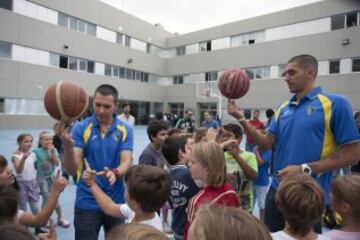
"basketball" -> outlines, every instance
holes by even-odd
[[[218,87],[220,91],[223,96],[229,99],[238,99],[242,97],[248,92],[250,85],[250,79],[244,70],[238,69],[229,69],[222,73],[219,78],[218,83]]]
[[[76,83],[68,81],[60,81],[49,86],[45,93],[44,100],[45,107],[50,116],[57,120],[65,122],[70,122],[76,120],[84,114],[88,107],[88,97],[84,89]]]

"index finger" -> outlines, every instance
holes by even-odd
[[[91,170],[91,168],[87,160],[84,158],[85,169],[90,170]]]

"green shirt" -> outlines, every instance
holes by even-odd
[[[241,201],[241,207],[245,210],[251,213],[253,208],[253,180],[247,178],[245,174],[242,169],[238,163],[229,152],[225,152],[224,154],[226,162],[227,173],[234,173],[236,177],[233,182],[233,186],[239,197]],[[258,168],[255,154],[245,151],[240,152],[240,156],[253,170],[257,172]]]
[[[38,148],[33,151],[34,152],[36,156],[35,167],[37,171],[37,176],[43,177],[47,177],[52,175],[53,174],[55,169],[55,165],[48,151],[42,148]],[[56,157],[57,155],[58,157],[58,153],[56,149],[54,149]]]

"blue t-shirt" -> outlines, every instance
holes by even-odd
[[[201,127],[204,128],[214,128],[214,129],[218,128],[219,124],[218,121],[217,121],[213,119],[208,119],[210,120],[206,120],[202,122]]]
[[[133,151],[133,130],[128,124],[116,118],[116,115],[114,115],[112,124],[109,128],[105,136],[102,136],[99,123],[96,119],[95,114],[92,115],[73,126],[72,130],[72,139],[73,137],[75,147],[83,149],[83,156],[89,163],[92,170],[101,171],[106,167],[110,168],[110,169],[118,167],[120,163],[121,152],[125,150]],[[101,210],[91,192],[81,178],[84,164],[82,163],[78,169],[77,178],[79,179],[76,195],[75,207],[88,210]],[[116,181],[112,187],[107,178],[96,176],[96,182],[103,191],[116,203],[124,203],[124,188],[123,177]]]
[[[295,95],[288,101],[282,104],[276,111],[275,116],[268,129],[268,132],[276,137],[275,153],[274,160],[274,167],[276,172],[290,165],[299,165],[305,163],[309,163],[323,159],[331,155],[336,152],[339,146],[350,143],[360,141],[360,137],[353,119],[351,106],[347,99],[342,96],[322,91],[321,87],[315,87],[312,91],[302,98],[299,104],[297,104]],[[324,190],[327,203],[329,199],[330,185],[332,174],[331,172],[319,173],[316,178]],[[272,182],[272,187],[277,188],[279,184],[279,179],[275,176]]]
[[[176,165],[170,167],[170,174],[172,182],[171,187],[171,191],[170,195],[169,200],[170,205],[173,210],[173,214],[172,229],[177,240],[178,239],[182,239],[183,234],[187,217],[186,209],[188,204],[189,200],[198,193],[200,189],[196,185],[193,179],[192,179],[190,171],[187,166],[183,165]]]
[[[259,150],[260,157],[263,159],[264,163],[260,166],[258,164],[258,173],[257,177],[254,181],[254,184],[257,186],[268,186],[269,184],[269,177],[268,175],[269,165],[272,155],[272,151],[270,148],[269,150],[265,150],[263,151]],[[254,151],[254,153],[256,149],[255,147]]]

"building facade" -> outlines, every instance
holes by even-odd
[[[113,84],[118,89],[121,103],[129,102],[132,106],[138,124],[146,124],[150,115],[159,112],[171,112],[180,115],[187,109],[192,109],[200,122],[203,110],[212,110],[225,113],[226,99],[220,97],[216,85],[216,81],[221,72],[232,67],[244,68],[252,80],[249,93],[238,103],[246,109],[260,109],[262,112],[268,108],[275,108],[290,96],[288,89],[282,78],[282,72],[288,59],[297,54],[313,54],[319,61],[319,74],[317,82],[327,90],[345,95],[351,102],[355,111],[360,109],[360,2],[348,0],[328,0],[181,35],[166,32],[160,24],[153,25],[97,0],[30,0],[1,0],[0,7],[0,128],[42,128],[51,126],[54,121],[47,115],[43,105],[43,97],[48,85],[61,80],[72,80],[84,87],[90,96],[98,85],[105,83]]]

